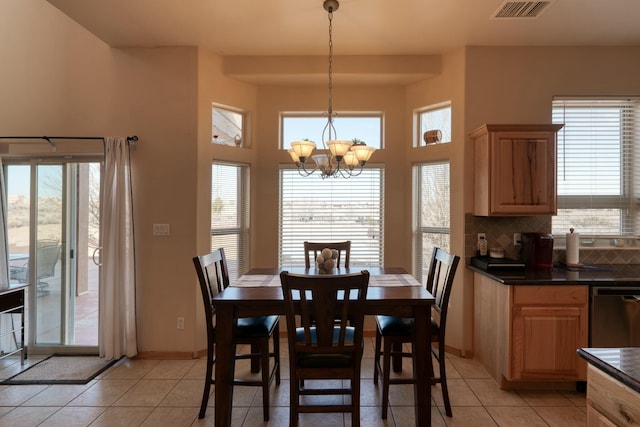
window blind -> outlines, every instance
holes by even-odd
[[[552,219],[554,233],[563,234],[573,227],[582,234],[597,236],[620,236],[637,234],[637,195],[639,186],[640,166],[638,155],[640,136],[638,129],[638,97],[597,97],[593,98],[555,98],[552,103],[553,122],[565,124],[558,134],[557,160],[558,215]]]
[[[384,169],[369,166],[359,175],[348,179],[340,178],[321,179],[318,175],[303,177],[294,169],[280,169],[280,201],[279,224],[280,228],[279,257],[279,267],[304,267],[304,255],[303,244],[304,240],[329,242],[351,240],[350,267],[383,267],[384,193]]]
[[[245,165],[239,165],[220,163],[212,163],[211,222],[211,249],[224,248],[230,278],[232,282],[247,271],[249,266],[249,251],[248,247],[249,235],[249,204],[248,199],[249,167]]]
[[[415,275],[417,280],[422,281],[426,278],[434,247],[438,247],[448,252],[450,251],[450,169],[449,162],[419,164],[413,167],[414,197],[414,221],[415,225],[414,254]]]

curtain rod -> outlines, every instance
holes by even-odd
[[[104,142],[104,137],[88,137],[66,136],[0,136],[0,139],[43,139],[47,141],[51,139],[57,139],[80,140],[103,140]],[[138,141],[138,137],[135,135],[131,136],[127,136],[127,141],[130,142],[134,142],[134,143]]]
[[[0,139],[40,139],[44,140],[51,146],[53,151],[56,151],[57,147],[51,140],[53,139],[80,140],[101,140],[104,145],[105,137],[89,137],[67,136],[0,136]],[[136,142],[138,141],[138,137],[135,135],[131,136],[126,137],[128,143],[135,147]]]

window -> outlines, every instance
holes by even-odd
[[[384,172],[382,168],[368,167],[360,175],[347,179],[322,179],[317,176],[301,177],[295,169],[280,169],[280,202],[279,223],[280,227],[279,260],[279,267],[305,267],[303,244],[304,240],[315,241],[352,241],[350,260],[350,267],[383,267],[383,242]]]
[[[602,237],[638,235],[639,231],[637,224],[640,163],[638,156],[640,137],[638,129],[639,98],[556,98],[553,102],[553,123],[565,123],[558,135],[557,159],[558,199],[558,215],[552,219],[552,232],[562,238],[572,226],[583,236]]]
[[[422,281],[426,278],[434,247],[438,247],[450,253],[450,171],[449,162],[417,164],[413,169],[414,195],[414,214],[415,234],[414,239],[415,275],[417,280]]]
[[[216,104],[212,104],[212,143],[231,146],[240,147],[246,146],[245,142],[246,136],[244,130],[245,129],[246,113],[240,110]]]
[[[415,147],[427,145],[423,137],[425,132],[437,130],[441,131],[441,138],[440,143],[447,143],[451,142],[451,106],[449,102],[436,105],[419,110],[416,115],[417,117],[417,134]]]
[[[356,138],[377,149],[382,148],[382,113],[370,113],[354,114],[340,113],[334,119],[333,123],[338,135],[332,135],[332,139],[351,140]],[[281,149],[288,149],[290,142],[307,139],[316,142],[318,150],[322,148],[323,130],[327,123],[327,116],[317,113],[282,113],[281,118],[281,126],[282,132]],[[327,130],[325,140],[329,139]]]
[[[249,166],[220,163],[213,163],[212,168],[211,226],[211,249],[224,248],[229,270],[229,278],[233,281],[248,270],[249,262],[248,258],[249,252],[248,248],[249,232],[248,222],[249,218],[248,188],[249,176]]]

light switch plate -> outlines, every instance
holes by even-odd
[[[169,224],[153,224],[153,235],[156,236],[168,236],[170,233],[170,229]]]

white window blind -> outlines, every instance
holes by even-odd
[[[604,236],[625,236],[638,234],[637,220],[640,167],[638,156],[640,137],[638,130],[638,104],[640,97],[598,97],[594,98],[557,98],[553,100],[553,122],[565,124],[558,134],[557,163],[558,215],[552,219],[554,234],[563,235],[572,227],[583,235]]]
[[[249,167],[245,165],[218,163],[212,163],[211,225],[211,249],[224,248],[229,271],[229,275],[232,282],[239,276],[245,273],[248,269],[249,250],[248,246],[249,236],[249,204],[248,199]]]
[[[450,169],[449,162],[417,164],[413,167],[414,197],[414,221],[415,225],[414,252],[415,275],[417,280],[422,281],[426,277],[434,248],[438,247],[448,252],[450,251]]]
[[[279,222],[280,226],[279,259],[279,267],[304,267],[303,241],[352,241],[350,260],[350,267],[383,267],[383,242],[384,172],[382,168],[367,166],[360,175],[349,179],[337,178],[322,179],[316,175],[301,177],[295,169],[280,169],[280,203]]]

